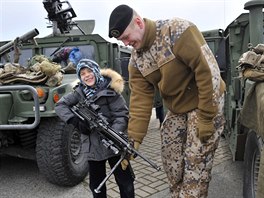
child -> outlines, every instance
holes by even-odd
[[[120,155],[115,155],[112,150],[108,149],[102,144],[99,133],[94,130],[90,131],[88,126],[86,125],[77,117],[71,112],[70,108],[77,103],[86,99],[93,101],[96,104],[100,106],[99,112],[105,117],[112,128],[118,131],[126,131],[128,120],[128,109],[124,99],[120,93],[123,91],[124,86],[122,77],[116,72],[110,69],[103,69],[100,71],[97,63],[89,59],[81,59],[76,68],[77,75],[80,80],[79,84],[74,91],[64,96],[56,105],[55,109],[58,116],[64,121],[69,124],[71,124],[78,128],[81,132],[88,135],[89,139],[89,151],[88,155],[89,171],[89,180],[90,188],[95,198],[102,198],[107,197],[106,192],[106,185],[103,186],[100,193],[95,193],[94,191],[106,176],[106,162],[107,160],[111,168],[115,165],[120,158]],[[120,165],[114,172],[115,179],[120,191],[121,198],[134,198],[134,179],[129,169],[123,170]]]

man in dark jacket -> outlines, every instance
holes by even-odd
[[[100,71],[97,63],[89,59],[82,59],[77,66],[77,73],[80,83],[74,91],[64,96],[56,105],[55,109],[58,116],[64,121],[69,124],[72,124],[80,130],[80,131],[88,136],[89,150],[88,159],[90,174],[90,188],[93,193],[93,196],[102,198],[106,196],[106,185],[103,186],[100,193],[95,193],[94,191],[106,176],[106,162],[107,160],[111,168],[115,165],[120,158],[120,155],[113,154],[113,151],[105,147],[102,142],[102,138],[96,130],[91,131],[88,128],[89,123],[86,125],[77,117],[71,112],[70,108],[79,102],[87,99],[100,106],[99,112],[105,117],[112,128],[118,131],[126,131],[128,120],[128,109],[124,99],[121,94],[124,88],[124,82],[121,76],[116,72],[110,69],[104,69]],[[121,198],[134,198],[134,185],[133,183],[134,179],[129,169],[123,171],[120,164],[119,167],[113,172],[120,191]]]

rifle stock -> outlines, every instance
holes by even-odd
[[[104,144],[116,154],[120,153],[121,154],[121,158],[106,177],[101,183],[95,191],[96,193],[100,193],[100,189],[107,180],[122,161],[125,158],[130,156],[130,155],[134,157],[134,158],[138,156],[148,163],[149,164],[154,168],[159,171],[161,169],[156,164],[147,158],[135,149],[130,143],[127,136],[122,132],[119,132],[110,127],[109,124],[103,116],[103,115],[97,112],[99,108],[99,106],[86,100],[83,102],[81,102],[71,108],[72,112],[76,115],[83,121],[88,121],[90,125],[91,128],[96,128],[99,133],[105,138],[108,143],[109,144]]]

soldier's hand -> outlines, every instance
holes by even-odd
[[[129,161],[126,159],[124,159],[121,163],[122,170],[126,170],[127,166],[129,165]]]
[[[121,162],[121,166],[123,170],[127,170],[126,169],[129,164],[129,160],[134,160],[134,158],[131,154],[131,156],[129,156],[129,159],[125,159]],[[133,142],[134,149],[138,151],[139,149],[140,143],[136,141]]]
[[[214,126],[213,121],[207,123],[199,121],[198,120],[197,129],[197,133],[199,134],[197,134],[201,142],[204,143],[208,141],[215,131],[215,130]]]
[[[136,141],[133,142],[134,149],[138,151],[139,149],[140,143]],[[134,158],[131,154],[130,159],[130,160],[134,160]]]

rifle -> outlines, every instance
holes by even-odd
[[[79,103],[71,108],[72,112],[76,115],[83,121],[89,122],[90,129],[96,129],[104,138],[103,143],[106,147],[110,149],[116,154],[122,154],[119,160],[104,179],[95,190],[96,193],[100,193],[101,188],[121,162],[127,157],[132,156],[135,158],[138,156],[148,163],[154,168],[159,171],[161,169],[156,164],[137,151],[129,141],[127,136],[122,132],[117,131],[112,128],[111,127],[105,118],[102,113],[98,113],[100,106],[88,100],[83,100],[85,101]]]

